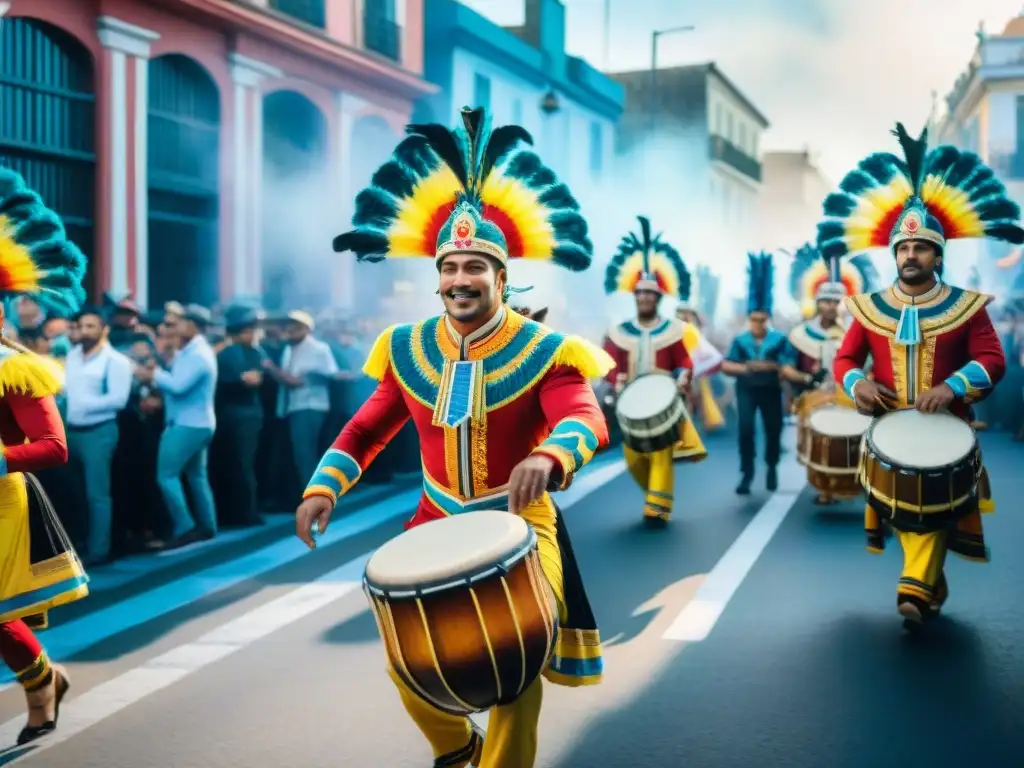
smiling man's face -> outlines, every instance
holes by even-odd
[[[472,322],[480,318],[490,316],[500,302],[504,287],[505,271],[491,258],[479,254],[462,253],[445,256],[439,271],[440,284],[439,289],[446,312],[454,319],[461,322]]]

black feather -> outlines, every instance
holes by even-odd
[[[500,126],[494,130],[488,140],[483,156],[479,173],[482,179],[486,179],[492,169],[496,166],[514,149],[521,143],[532,145],[532,136],[522,127],[516,125]]]
[[[443,162],[447,164],[464,187],[468,185],[468,172],[458,140],[448,128],[439,124],[407,125],[406,132],[424,137],[434,151]]]
[[[388,240],[386,235],[361,231],[352,231],[336,236],[333,241],[333,250],[338,253],[353,251],[359,261],[378,261],[382,259],[388,248]],[[376,255],[380,258],[371,258]]]
[[[927,127],[925,127],[917,140],[911,138],[902,123],[897,123],[894,134],[898,139],[905,156],[908,173],[915,195],[919,195],[924,178],[925,166],[925,160],[927,152]]]

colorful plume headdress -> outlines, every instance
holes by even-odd
[[[774,279],[774,268],[772,254],[765,252],[748,254],[748,314],[755,312],[763,312],[771,316],[773,309]]]
[[[85,297],[81,284],[87,262],[80,250],[68,240],[60,217],[44,205],[38,194],[29,188],[19,174],[7,168],[0,168],[0,297],[29,296],[50,315],[68,317],[78,311]]]
[[[1019,225],[1020,209],[991,169],[976,155],[946,145],[927,151],[927,129],[915,141],[899,122],[894,132],[903,150],[904,160],[890,153],[873,153],[842,179],[838,191],[827,196],[824,202],[825,219],[818,225],[817,243],[825,259],[836,258],[873,248],[895,248],[901,241],[915,239],[931,241],[941,248],[952,239],[988,237],[1018,244],[1024,243],[1024,232]]]
[[[470,252],[489,254],[506,266],[510,259],[546,260],[577,272],[591,264],[593,249],[578,203],[570,191],[527,145],[533,144],[529,133],[515,124],[491,129],[484,109],[462,109],[462,125],[453,130],[438,124],[410,125],[389,160],[374,173],[370,185],[356,196],[353,230],[334,238],[335,252],[353,251],[359,261],[379,261],[385,258],[432,257],[438,260],[451,253]]]
[[[796,251],[790,273],[790,295],[798,302],[805,317],[812,317],[816,311],[816,302],[823,299],[841,300],[845,297],[872,291],[878,281],[877,273],[867,254],[861,254],[845,260],[835,258],[827,260],[822,258],[817,248],[807,242]]]
[[[691,275],[677,250],[661,239],[661,234],[652,237],[649,218],[639,216],[641,231],[639,236],[631,232],[622,239],[616,252],[606,268],[605,289],[607,294],[618,292],[633,293],[641,289],[674,296],[684,303],[689,300],[691,292]]]

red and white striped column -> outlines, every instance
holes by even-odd
[[[229,57],[233,82],[234,116],[232,143],[232,172],[229,186],[232,196],[232,247],[230,252],[233,296],[259,296],[262,291],[261,243],[261,225],[263,149],[263,118],[262,95],[257,87],[265,77],[282,77],[282,70],[263,62],[233,52]]]
[[[99,172],[104,176],[98,181],[103,203],[99,214],[96,258],[104,263],[102,290],[108,290],[116,296],[131,293],[139,305],[146,306],[148,287],[148,207],[147,148],[148,64],[151,44],[160,37],[157,33],[110,16],[100,16],[97,21],[98,37],[103,48],[103,59],[99,68],[104,78],[100,88],[106,92],[100,104],[106,111],[100,118]]]

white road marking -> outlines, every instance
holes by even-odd
[[[707,638],[733,596],[794,505],[806,483],[805,469],[791,459],[780,463],[779,488],[766,502],[708,575],[695,596],[665,631],[663,639],[673,641],[698,642]]]
[[[85,692],[63,705],[58,729],[38,742],[38,748],[9,762],[14,763],[64,742],[142,699],[171,685],[211,663],[218,661],[332,603],[361,588],[362,577],[369,552],[323,575],[310,583],[291,591],[216,628],[193,641],[174,648]],[[555,497],[563,511],[626,471],[624,460],[609,462],[584,474],[567,490]],[[24,714],[0,725],[0,744],[14,744],[25,721]],[[486,727],[486,714],[473,718],[482,720],[481,727]]]

